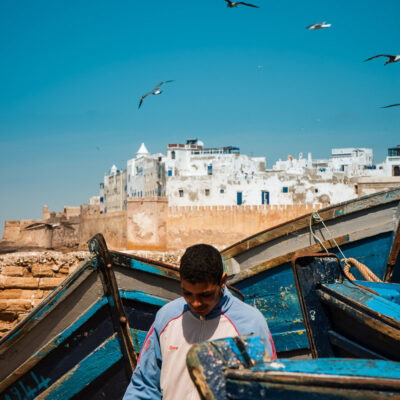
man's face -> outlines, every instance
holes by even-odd
[[[213,309],[220,299],[221,295],[221,290],[225,279],[224,275],[221,284],[219,285],[209,282],[191,283],[185,280],[181,280],[181,287],[183,296],[190,308],[196,315],[201,316],[206,316]]]

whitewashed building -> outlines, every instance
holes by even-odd
[[[109,174],[104,176],[104,181],[103,185],[100,185],[100,212],[104,213],[108,212],[124,210],[127,208],[127,188],[126,169],[120,171],[114,164],[111,169]]]
[[[138,197],[161,196],[165,196],[165,172],[163,158],[162,153],[151,155],[143,142],[135,156],[137,157],[127,161],[127,197]]]
[[[383,176],[391,177],[400,176],[400,145],[397,145],[397,147],[388,149],[388,155],[384,161],[383,162],[383,163],[377,165],[377,169],[382,171]]]
[[[364,177],[400,176],[400,146],[389,149],[389,155],[382,164],[374,165],[372,149],[362,148],[333,148],[330,159],[313,159],[309,152],[306,159],[300,152],[298,159],[290,156],[284,161],[278,160],[271,169],[266,169],[266,158],[243,155],[238,147],[230,146],[214,148],[206,148],[203,142],[196,139],[189,139],[183,144],[168,144],[166,154],[150,154],[143,142],[133,159],[127,160],[127,170],[120,171],[113,165],[110,175],[106,175],[100,189],[100,211],[105,212],[126,209],[127,197],[167,197],[169,206],[195,206],[272,205],[288,205],[301,203],[322,204],[336,203],[354,198],[359,194],[358,179]]]

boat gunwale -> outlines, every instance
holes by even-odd
[[[224,260],[232,259],[236,256],[261,245],[309,226],[309,219],[315,211],[313,211],[287,221],[276,225],[247,237],[221,250],[221,254]],[[400,186],[395,188],[370,194],[357,198],[334,204],[327,207],[316,210],[321,217],[326,221],[334,220],[343,216],[348,215],[362,211],[366,209],[377,207],[381,205],[400,201]],[[337,211],[350,205],[358,205],[358,207],[353,207],[348,210],[343,210],[342,214]],[[385,200],[380,202],[373,201],[371,204],[367,201],[370,199],[376,200],[379,199]],[[294,223],[302,222],[299,227]],[[287,230],[283,230],[286,226]],[[258,237],[258,240],[253,240]]]
[[[90,254],[86,259],[82,261],[76,269],[69,275],[42,301],[35,307],[8,332],[0,338],[0,354],[7,350],[14,342],[14,340],[18,340],[19,333],[26,325],[27,327],[25,332],[29,332],[40,320],[41,314],[39,314],[55,301],[55,305],[60,300],[56,298],[62,295],[78,278],[86,269],[92,267],[94,271],[97,267],[93,265],[97,256],[94,254]],[[150,265],[168,273],[162,276],[172,279],[179,279],[178,268],[167,264],[142,257],[135,256],[116,251],[110,250],[110,254],[112,258],[113,254],[129,259],[133,259]],[[133,268],[120,264],[116,264],[115,267],[126,268],[132,270]],[[7,343],[8,343],[5,348],[1,348]],[[35,318],[38,314],[40,315],[36,318]],[[146,272],[150,274],[152,272]]]
[[[280,383],[322,386],[327,383],[333,384],[327,387],[336,388],[334,387],[353,388],[367,387],[370,389],[374,388],[379,389],[387,389],[393,388],[400,390],[400,379],[379,377],[357,375],[324,374],[305,372],[279,371],[254,371],[247,369],[240,370],[234,369],[228,369],[224,372],[226,378],[234,379],[240,381],[253,381],[269,383]]]
[[[47,306],[55,301],[55,305],[61,299],[57,296],[61,296],[86,270],[91,267],[93,268],[92,273],[95,269],[93,263],[95,256],[89,255],[78,267],[76,270],[69,275],[44,299],[35,307],[5,335],[0,338],[0,355],[3,351],[2,346],[11,340],[11,341],[4,351],[13,343],[12,337],[18,338],[18,331],[25,325],[29,324],[27,332],[29,332],[40,319]],[[28,323],[33,319],[32,325]],[[39,314],[38,318],[33,318],[38,314]]]

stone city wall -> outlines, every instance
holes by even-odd
[[[36,221],[34,220],[6,220],[5,223],[3,234],[3,239],[11,241],[19,241],[21,237],[21,231],[27,226]]]
[[[127,214],[127,239],[126,248],[130,250],[139,250],[166,251],[168,248],[167,238],[168,212],[168,202],[167,198],[157,197],[147,197],[145,198],[136,198],[128,199]]]
[[[84,251],[74,252],[64,254],[47,250],[46,252],[24,252],[7,254],[0,256],[0,337],[8,331],[33,309],[37,305],[71,273],[90,254]]]
[[[101,214],[100,215],[98,206],[82,205],[81,210],[79,247],[82,249],[87,249],[87,241],[93,236],[98,233],[102,233],[105,238],[108,248],[115,250],[125,250],[127,241],[127,211],[118,211]]]
[[[222,249],[239,241],[249,236],[257,233],[310,212],[315,209],[319,209],[323,205],[300,204],[298,205],[274,206],[269,205],[263,206],[216,206],[170,207],[168,211],[167,230],[167,236],[168,250],[182,249],[197,243],[208,243]]]

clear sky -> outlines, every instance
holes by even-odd
[[[329,157],[332,147],[373,147],[376,162],[382,162],[389,148],[400,144],[400,107],[384,109],[379,107],[400,102],[400,62],[384,66],[385,57],[363,62],[366,58],[379,54],[400,54],[400,0],[279,0],[246,0],[258,5],[259,9],[242,6],[228,9],[224,0],[115,1],[37,0],[0,0],[0,237],[6,219],[42,218],[42,205],[47,204],[52,211],[61,211],[64,205],[80,205],[99,193],[99,184],[112,165],[125,169],[126,159],[133,158],[143,140],[151,153],[164,152],[168,143],[184,142],[187,138],[198,137],[208,146],[238,145],[243,153],[255,156],[266,156],[268,168],[279,158],[311,151],[314,158]],[[161,81],[175,79],[165,86],[163,95],[147,97],[138,111],[139,98]],[[317,31],[305,30],[307,25],[323,21],[333,24],[331,28]]]

